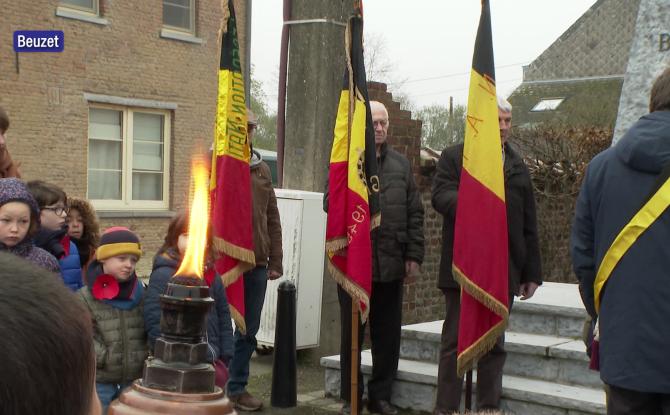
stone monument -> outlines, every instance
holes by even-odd
[[[642,0],[639,7],[635,30],[621,94],[613,140],[613,145],[620,139],[630,126],[642,116],[648,112],[649,94],[653,80],[666,68],[670,65],[670,0]]]

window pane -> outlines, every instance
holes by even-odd
[[[96,140],[89,140],[89,169],[108,169],[121,171],[122,167],[122,143],[119,141]]]
[[[163,170],[163,148],[162,144],[150,143],[143,143],[135,141],[133,149],[133,170],[150,170],[160,172]]]
[[[88,199],[98,199],[121,200],[121,172],[99,171],[93,171],[89,170],[88,175]]]
[[[133,137],[134,141],[148,141],[163,142],[163,116],[158,114],[153,114],[134,112],[133,115]]]
[[[147,173],[133,172],[133,200],[162,200],[163,180],[163,173]]]
[[[100,138],[121,140],[121,130],[123,115],[121,111],[95,108],[91,108],[89,111],[89,138]]]
[[[543,99],[538,102],[531,110],[532,112],[551,111],[556,110],[560,104],[564,101],[564,98],[553,98],[549,99]]]
[[[163,0],[163,23],[166,25],[182,28],[188,31],[192,31],[191,24],[191,14],[193,11],[191,5],[191,0]]]
[[[75,7],[90,9],[95,10],[94,6],[97,1],[98,0],[61,0],[61,3],[66,5],[77,6]]]

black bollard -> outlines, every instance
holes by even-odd
[[[290,281],[283,281],[278,288],[275,333],[273,369],[272,380],[271,403],[272,407],[284,408],[295,407],[297,399],[296,334],[296,286]]]

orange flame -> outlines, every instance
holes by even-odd
[[[192,165],[193,198],[190,210],[189,217],[188,235],[189,235],[187,247],[184,257],[176,275],[189,276],[195,276],[199,278],[203,278],[204,263],[207,241],[209,210],[209,171],[203,159],[194,159]]]

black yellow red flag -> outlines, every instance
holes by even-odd
[[[491,349],[506,327],[508,316],[508,244],[502,144],[499,130],[489,0],[483,0],[472,65],[467,112],[467,118],[462,169],[459,187],[454,236],[453,267],[454,275],[462,288],[458,343],[457,371],[461,375],[472,366],[477,360]]]
[[[217,252],[216,270],[223,280],[232,316],[238,328],[244,333],[246,329],[244,318],[245,313],[243,273],[255,266],[252,220],[252,203],[250,169],[250,145],[248,138],[244,80],[241,69],[235,12],[232,0],[228,2],[229,15],[225,31],[222,37],[218,85],[216,121],[213,150],[210,189],[212,201],[211,217],[214,247]]]
[[[363,55],[362,34],[362,16],[350,17],[347,27],[346,40],[347,68],[345,72],[343,89],[340,97],[330,161],[327,227],[326,234],[326,247],[331,275],[353,299],[359,301],[362,321],[365,321],[369,312],[369,305],[372,281],[372,251],[371,232],[379,223],[379,185],[373,127],[367,88]]]

